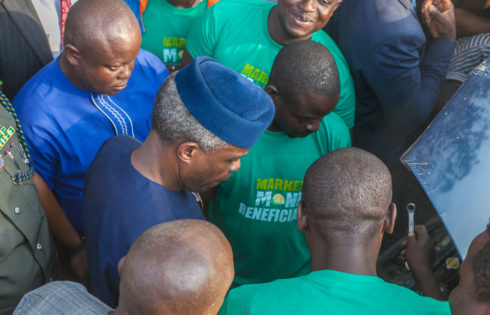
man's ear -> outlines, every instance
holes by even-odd
[[[384,219],[383,228],[384,233],[391,234],[392,234],[394,229],[396,217],[397,215],[397,209],[395,203],[392,202],[389,206],[388,211]]]
[[[186,163],[188,163],[193,159],[200,149],[198,144],[195,142],[182,142],[177,148],[177,156],[180,161]]]
[[[305,212],[305,206],[303,201],[301,199],[298,204],[297,211],[297,225],[298,231],[302,231],[308,228],[307,220],[307,216]]]
[[[117,267],[119,274],[120,276],[125,262],[126,256],[123,256],[119,261]]]
[[[73,66],[77,66],[79,65],[81,56],[78,48],[71,44],[66,44],[63,49],[63,53],[66,57],[66,60]]]
[[[277,88],[274,84],[270,84],[266,86],[264,90],[274,101],[279,94],[279,92]]]

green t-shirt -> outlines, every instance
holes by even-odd
[[[259,0],[225,0],[217,3],[205,13],[189,32],[187,44],[187,50],[193,58],[203,55],[213,57],[221,63],[242,74],[263,88],[266,86],[275,57],[283,46],[274,41],[269,35],[267,24],[269,12],[275,4],[270,2]],[[355,93],[353,80],[346,61],[340,50],[335,43],[324,31],[320,30],[314,33],[311,39],[324,45],[332,54],[336,62],[339,72],[341,89],[339,102],[334,110],[344,121],[349,128],[354,127],[355,103]]]
[[[279,280],[265,284],[247,285],[231,290],[224,302],[219,314],[268,315],[280,314],[309,315],[319,314],[366,315],[397,315],[412,314],[422,315],[451,314],[448,303],[421,296],[406,288],[386,282],[379,277],[371,276],[350,274],[332,270],[321,270],[298,278]]]
[[[194,22],[198,18],[205,13],[207,5],[207,0],[204,0],[193,8],[186,8],[184,9],[175,7],[165,0],[150,0],[143,15],[143,20],[145,27],[145,32],[142,39],[141,47],[151,52],[160,58],[166,66],[180,65],[183,56],[187,35]]]
[[[222,230],[232,246],[235,266],[234,286],[244,284],[266,282],[281,278],[287,278],[307,274],[310,270],[310,257],[303,232],[297,232],[297,205],[301,198],[302,183],[307,170],[312,163],[325,154],[336,149],[350,146],[350,137],[347,127],[334,112],[324,118],[318,131],[303,138],[291,138],[282,132],[265,131],[246,156],[241,159],[241,168],[232,174],[228,180],[219,186],[211,203],[210,220]]]

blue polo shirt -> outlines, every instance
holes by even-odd
[[[160,85],[169,74],[160,60],[149,52],[141,50],[135,61],[135,66],[126,88],[114,96],[96,95],[75,87],[62,72],[57,59],[48,64],[24,85],[15,98],[13,103],[23,127],[33,158],[35,169],[44,179],[56,195],[69,220],[78,231],[83,231],[82,194],[84,174],[104,141],[117,134],[127,134],[141,140],[145,139],[151,127],[151,114],[155,97]]]
[[[183,219],[205,219],[198,203],[192,193],[186,189],[179,192],[174,192],[146,178],[133,167],[130,161],[131,153],[142,144],[139,141],[127,136],[117,136],[106,141],[95,158],[88,170],[85,179],[84,202],[86,240],[89,269],[89,274],[92,293],[104,302],[113,307],[117,306],[119,291],[119,283],[120,279],[117,267],[119,260],[126,255],[134,241],[146,230],[155,225],[165,222]]]

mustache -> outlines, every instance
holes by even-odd
[[[306,14],[294,13],[293,11],[293,16],[294,16],[300,20],[304,22],[314,22],[316,19],[316,17],[311,15]]]

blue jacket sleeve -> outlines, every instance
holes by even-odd
[[[378,44],[366,63],[366,67],[363,73],[376,94],[383,112],[391,128],[402,134],[408,134],[420,127],[429,118],[437,99],[442,82],[454,48],[454,43],[449,40],[440,38],[435,40],[424,54],[425,40],[416,34],[406,33],[393,36]]]

